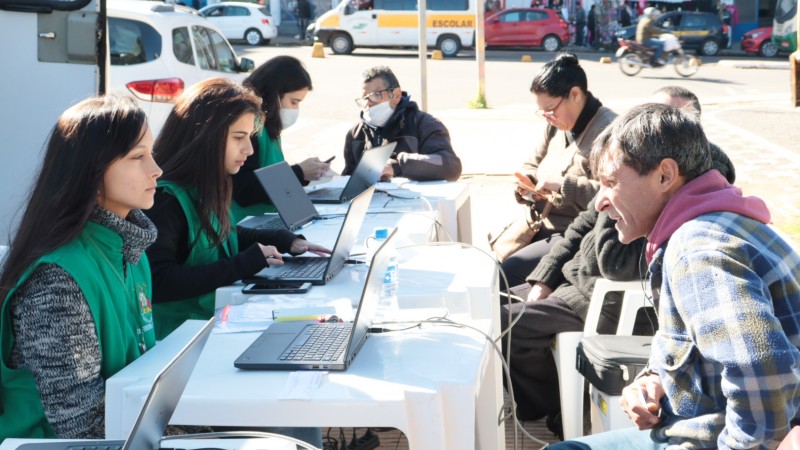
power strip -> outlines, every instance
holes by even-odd
[[[380,446],[380,441],[377,435],[373,433],[368,429],[366,433],[355,441],[348,444],[347,449],[350,450],[371,450],[375,449]]]

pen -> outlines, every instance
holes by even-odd
[[[328,164],[332,162],[336,157],[336,155],[335,155],[333,156],[332,156],[326,160],[325,159],[324,163]]]

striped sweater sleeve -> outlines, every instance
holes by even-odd
[[[104,437],[104,401],[105,387],[101,372],[101,356],[94,323],[88,304],[75,280],[58,265],[45,264],[39,266],[15,293],[10,304],[12,327],[15,339],[9,363],[13,368],[27,368],[32,373],[41,396],[45,415],[58,438],[96,439]]]

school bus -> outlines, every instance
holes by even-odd
[[[348,54],[358,47],[417,47],[419,42],[419,20],[417,0],[344,0],[333,9],[320,16],[313,25],[314,40],[330,47],[335,54]],[[456,56],[463,48],[474,47],[476,0],[427,0],[426,24],[427,30],[427,46],[439,49],[445,57]]]

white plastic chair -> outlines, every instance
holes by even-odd
[[[632,335],[636,314],[640,308],[650,306],[642,290],[642,281],[617,282],[605,279],[598,279],[595,284],[587,315],[583,332],[565,332],[557,334],[552,347],[553,354],[558,371],[561,408],[561,414],[564,439],[571,439],[583,436],[583,407],[584,377],[576,370],[577,348],[578,344],[583,337],[596,335],[601,315],[602,306],[607,295],[612,292],[624,292],[623,296],[619,323],[615,334],[622,335]],[[609,411],[618,409],[612,406]],[[614,426],[619,421],[614,420]]]

